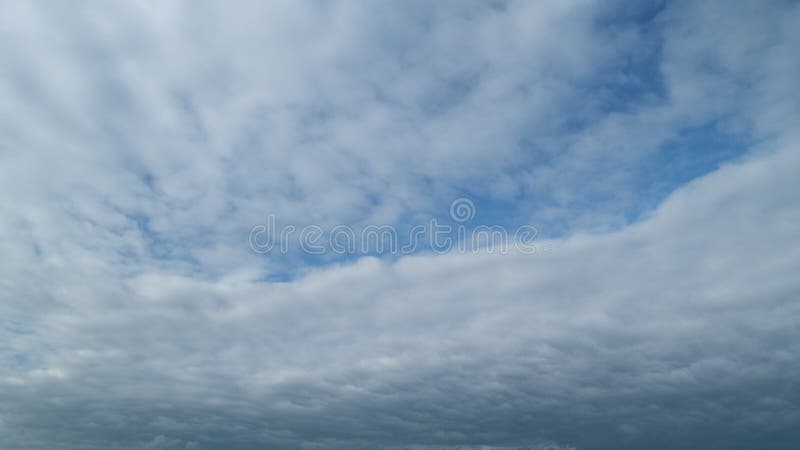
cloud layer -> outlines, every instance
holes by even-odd
[[[0,252],[0,447],[12,449],[287,448],[530,448],[794,448],[800,440],[800,346],[798,173],[800,166],[797,4],[779,2],[622,4],[559,2],[324,3],[148,4],[6,2],[0,24]],[[410,224],[443,212],[457,195],[475,198],[485,223],[539,225],[544,237],[536,254],[434,254],[334,261],[252,253],[246,232],[270,213],[291,224]]]

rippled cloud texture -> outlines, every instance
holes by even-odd
[[[800,5],[790,1],[622,2],[565,1],[493,2],[44,2],[3,0],[0,8],[0,449],[63,449],[793,449],[800,446],[800,71]],[[532,254],[481,252],[328,258],[293,252],[260,255],[248,246],[248,232],[270,213],[291,226],[406,226],[445,216],[454,198],[470,198],[478,208],[473,225],[537,226],[537,242],[551,251]]]

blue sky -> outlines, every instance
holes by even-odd
[[[321,2],[36,2],[0,0],[0,381],[0,447],[9,449],[294,448],[403,449],[796,448],[798,355],[798,182],[800,131],[798,3],[786,1],[632,2],[567,1]],[[386,224],[403,233],[432,219],[451,225],[450,204],[460,197],[472,201],[476,215],[463,226],[536,227],[539,252],[434,252],[424,246],[410,254],[363,253],[311,256],[294,242],[287,253],[252,251],[248,235],[272,214],[280,225],[361,228]]]

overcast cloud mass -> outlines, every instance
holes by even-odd
[[[389,1],[77,2],[0,0],[0,450],[116,449],[800,449],[800,3],[791,1]],[[467,227],[536,225],[538,252],[434,252],[422,248],[410,255],[309,255],[294,246],[283,253],[257,253],[248,244],[248,232],[272,213],[283,226],[390,225],[401,231],[435,217],[445,221],[456,197],[473,201],[477,211]]]

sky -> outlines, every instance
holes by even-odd
[[[288,1],[0,1],[0,446],[3,450],[286,449],[502,450],[635,449],[794,449],[800,446],[800,89],[800,3],[793,1]],[[341,226],[359,235],[370,227],[389,227],[401,236],[432,221],[464,232],[445,250],[425,243],[405,251],[312,252],[297,238],[269,251],[253,245],[255,232],[273,228],[318,229],[323,243]],[[487,245],[465,251],[456,244],[482,227],[513,232],[528,226],[533,247],[498,250]]]

